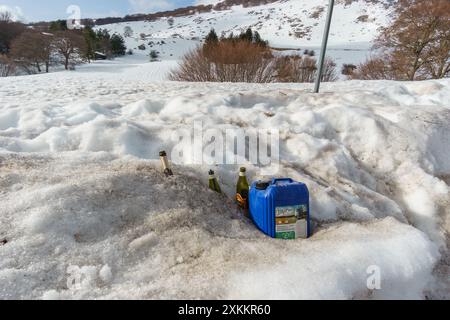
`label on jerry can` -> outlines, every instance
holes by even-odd
[[[294,216],[290,217],[280,217],[276,218],[276,238],[281,239],[296,239],[296,230],[297,218]]]
[[[307,218],[307,207],[304,205],[294,206],[276,207],[275,212],[276,217],[275,220],[276,228],[275,233],[275,237],[279,239],[288,239],[307,238],[308,233]]]

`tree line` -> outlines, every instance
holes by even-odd
[[[10,13],[0,13],[0,76],[8,76],[20,73],[31,74],[49,71],[51,66],[63,65],[66,70],[73,69],[78,64],[92,61],[98,58],[110,58],[125,55],[126,49],[122,36],[115,34],[111,35],[106,29],[94,30],[91,26],[86,26],[81,29],[68,30],[66,21],[60,20],[50,23],[46,29],[30,28],[19,22],[12,21]]]

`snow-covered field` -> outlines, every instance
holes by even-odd
[[[449,298],[449,256],[448,252],[450,223],[450,80],[420,82],[354,81],[324,84],[321,95],[311,94],[311,84],[207,84],[166,82],[159,76],[175,65],[175,61],[147,63],[134,56],[80,67],[77,71],[0,79],[0,298],[68,299],[115,298],[227,298],[251,299],[270,298],[302,299],[313,298],[365,299],[396,298]],[[162,149],[171,150],[174,144],[170,136],[175,129],[192,129],[192,121],[202,121],[205,128],[274,128],[280,130],[281,176],[288,176],[306,183],[311,191],[315,234],[308,240],[282,241],[267,238],[237,211],[231,200],[238,166],[215,166],[226,195],[222,196],[208,191],[206,165],[176,165],[174,178],[166,179],[160,171],[157,153]],[[368,271],[380,270],[381,290],[371,290],[367,288]],[[250,180],[258,178],[259,169],[248,164]]]

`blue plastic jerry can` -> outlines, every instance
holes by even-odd
[[[311,234],[310,225],[309,191],[306,185],[288,178],[282,179],[274,179],[270,182],[258,181],[252,184],[250,191],[249,198],[250,215],[253,221],[260,230],[273,238],[284,239],[308,238]]]

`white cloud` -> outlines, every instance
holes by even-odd
[[[145,13],[171,9],[175,8],[172,2],[167,0],[129,0],[129,2],[132,8],[132,11],[138,13]]]
[[[15,21],[23,21],[24,19],[24,17],[22,9],[18,6],[12,7],[5,5],[0,5],[0,12],[10,12],[12,16],[12,20]]]

